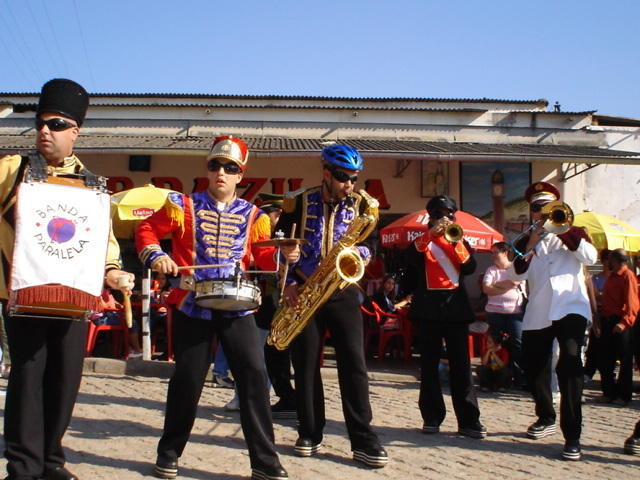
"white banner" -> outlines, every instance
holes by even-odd
[[[96,296],[101,294],[104,278],[104,269],[108,243],[110,223],[110,198],[108,194],[89,189],[56,184],[40,183],[22,183],[19,188],[16,207],[16,231],[11,280],[11,290],[54,283],[74,288]]]

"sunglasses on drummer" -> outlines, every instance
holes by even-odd
[[[59,132],[74,127],[78,126],[65,120],[57,117],[46,120],[39,118],[35,118],[35,126],[38,131],[42,130],[44,127],[46,125],[50,131],[54,131]]]
[[[330,171],[333,178],[337,180],[339,182],[346,183],[344,182],[350,181],[355,184],[358,180],[358,176],[357,175],[351,176],[344,172],[339,170],[335,170],[331,169]]]
[[[222,163],[214,159],[208,161],[207,167],[209,172],[215,172],[222,168],[223,168],[224,172],[228,174],[237,174],[241,173],[241,169],[236,163],[230,162],[226,163]]]

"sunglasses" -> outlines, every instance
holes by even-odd
[[[339,182],[346,183],[344,182],[350,181],[354,184],[356,183],[358,179],[358,175],[350,176],[346,173],[342,171],[336,170],[330,170],[331,174],[333,177],[335,179]]]
[[[536,213],[542,211],[544,204],[539,203],[535,203],[530,206],[531,213],[532,212]]]
[[[42,130],[44,127],[46,125],[50,131],[54,131],[59,132],[74,127],[78,126],[65,120],[61,118],[55,118],[44,120],[36,117],[35,122],[35,126],[38,131]]]
[[[208,171],[213,172],[217,172],[221,168],[223,168],[224,172],[228,174],[237,174],[241,173],[241,168],[237,164],[232,162],[226,163],[221,163],[214,159],[213,159],[208,162],[207,167]]]

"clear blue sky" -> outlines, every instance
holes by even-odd
[[[600,113],[640,118],[640,0],[604,1],[585,0],[487,1],[373,0],[189,1],[143,0],[0,0],[0,92],[37,92],[44,81],[60,75],[81,82],[90,92],[247,94],[370,97],[424,97],[529,99],[546,98],[551,103],[559,101],[564,111],[597,109]]]

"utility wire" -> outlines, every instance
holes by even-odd
[[[83,48],[85,59],[89,75],[90,81],[92,85],[92,88],[95,92],[95,82],[92,71],[90,63],[86,45],[80,20],[77,5],[76,0],[73,0],[74,9],[80,35],[81,41]]]
[[[26,4],[26,5],[30,15],[31,19],[40,38],[40,45],[44,47],[45,51],[53,66],[54,71],[58,69],[58,64],[56,61],[56,59],[49,48],[49,42],[45,38],[31,7],[31,2],[28,0],[22,3]]]
[[[0,36],[0,44],[7,53],[12,63],[15,65],[16,69],[23,78],[25,80],[25,84],[29,84],[34,81],[29,76],[23,69],[22,65],[18,62],[16,60],[12,53],[12,50],[6,42],[2,36]],[[8,68],[5,72],[5,77],[8,70]],[[24,91],[28,90],[28,88],[25,88]]]
[[[58,40],[58,36],[51,20],[47,5],[49,0],[41,0],[45,14],[51,33],[51,38],[53,38],[55,46],[59,56],[58,56],[63,66],[64,73],[69,77],[69,69],[66,62],[62,49],[60,48],[60,44]]]
[[[4,30],[13,41],[20,58],[27,60],[29,59],[28,48],[26,52],[18,40],[17,40],[20,35],[20,30],[16,35],[11,27],[11,22],[5,18],[2,12],[5,11],[9,11],[12,16],[11,10],[0,9],[0,19],[4,26]],[[34,64],[27,61],[24,61],[20,63],[16,62],[16,65],[23,65],[28,66],[31,71],[30,74],[33,74],[34,79],[30,79],[34,84],[38,84],[38,80],[41,76],[37,68]],[[12,50],[10,47],[5,50],[11,55]],[[24,43],[24,39],[22,39],[23,45]],[[15,22],[15,16],[14,18],[14,24]]]

